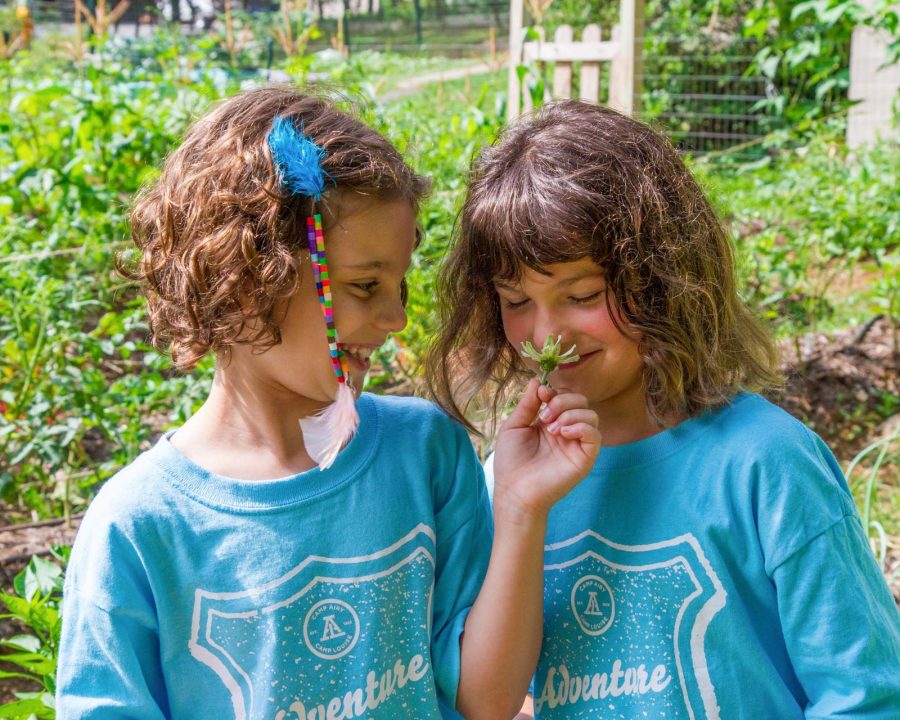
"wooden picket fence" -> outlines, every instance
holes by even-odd
[[[580,39],[576,41],[574,29],[566,24],[557,28],[552,43],[543,39],[541,29],[537,29],[540,39],[522,43],[524,13],[521,0],[513,0],[510,11],[510,50],[507,116],[510,121],[518,116],[521,108],[527,111],[531,106],[531,94],[522,88],[518,71],[520,65],[538,63],[543,68],[548,63],[554,63],[552,89],[548,88],[547,99],[572,98],[574,64],[579,63],[581,68],[578,89],[579,97],[592,102],[601,102],[599,95],[602,63],[609,62],[609,93],[605,104],[629,115],[639,115],[642,83],[643,0],[620,0],[620,23],[613,26],[610,40],[603,40],[600,25],[590,24],[582,30]]]

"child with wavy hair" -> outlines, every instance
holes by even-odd
[[[498,470],[493,520],[481,469],[464,430],[427,401],[360,394],[372,351],[406,325],[404,276],[417,241],[416,210],[427,186],[386,139],[327,102],[286,88],[266,88],[229,98],[198,121],[166,163],[159,180],[139,196],[131,217],[141,261],[130,272],[145,285],[155,343],[171,350],[176,367],[187,371],[208,353],[216,356],[215,378],[204,405],[181,427],[167,434],[102,488],[83,519],[67,572],[58,676],[57,718],[190,718],[294,720],[437,718],[456,709],[471,718],[511,717],[522,703],[540,646],[541,555],[548,508],[588,471],[600,446],[595,417],[580,395],[528,388],[500,442],[511,461]],[[558,430],[532,424],[542,402],[563,415]]]
[[[583,394],[597,415],[604,445],[590,475],[551,510],[544,559],[544,635],[531,709],[540,718],[900,718],[900,617],[872,555],[846,480],[821,438],[754,392],[778,384],[774,345],[738,297],[733,251],[721,222],[671,144],[648,126],[610,110],[573,100],[548,106],[508,130],[475,160],[458,230],[440,279],[443,326],[430,356],[429,383],[438,401],[462,423],[474,401],[493,391],[495,415],[513,382],[536,369],[534,359],[522,356],[522,343],[555,338],[563,349],[574,345],[579,359],[548,374],[559,392]],[[496,469],[507,464],[507,449],[499,443],[493,456]],[[557,413],[550,407],[540,418],[552,428]]]

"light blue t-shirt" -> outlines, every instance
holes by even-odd
[[[543,720],[667,718],[671,719],[782,720],[797,718],[900,719],[900,616],[869,548],[848,487],[833,456],[818,437],[786,413],[757,395],[743,394],[726,407],[636,443],[603,448],[592,473],[551,511],[545,554],[544,640],[533,688],[537,717]]]
[[[459,676],[460,635],[485,573],[491,545],[491,515],[481,471],[466,433],[430,404],[421,400],[362,396],[359,401],[360,430],[331,467],[273,481],[240,481],[211,474],[191,463],[165,438],[102,487],[82,523],[67,572],[58,678],[57,719],[97,719],[332,720],[336,718],[441,718],[442,705],[454,707]]]

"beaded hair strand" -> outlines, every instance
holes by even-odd
[[[319,302],[326,325],[327,341],[333,369],[338,385],[335,401],[320,412],[299,420],[306,450],[322,470],[330,467],[340,451],[352,438],[358,426],[359,418],[345,360],[334,321],[333,304],[321,215],[316,210],[316,204],[326,190],[325,178],[333,180],[322,168],[325,151],[293,124],[290,119],[280,116],[275,119],[268,141],[281,185],[291,194],[310,197],[312,207],[311,215],[307,217],[307,234],[310,257]]]

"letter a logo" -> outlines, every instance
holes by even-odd
[[[303,633],[307,644],[312,653],[326,660],[334,660],[346,655],[355,645],[360,635],[360,623],[356,611],[345,601],[334,598],[318,601],[309,611],[304,621]],[[320,635],[318,627],[322,628]]]
[[[324,617],[324,627],[320,642],[334,640],[347,634],[335,623],[334,615],[328,615]]]
[[[595,575],[588,575],[579,579],[574,585],[571,592],[571,609],[582,630],[588,635],[594,636],[603,635],[611,626],[615,617],[615,599],[611,588],[605,580]]]

